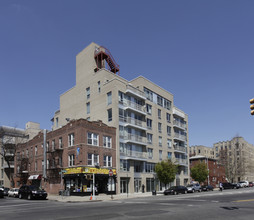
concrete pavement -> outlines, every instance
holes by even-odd
[[[147,197],[152,196],[152,192],[149,192],[145,193],[140,193],[124,194],[112,195],[114,196],[102,194],[100,195],[96,195],[91,201],[90,196],[68,196],[52,195],[48,195],[47,199],[50,200],[62,202],[86,202],[105,201],[122,199],[134,198]],[[163,195],[163,192],[157,192],[157,195],[155,196],[159,196]]]

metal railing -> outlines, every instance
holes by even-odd
[[[129,123],[129,124],[145,128],[146,126],[146,122],[133,118],[129,117],[125,117],[119,116],[119,120],[120,122]]]
[[[173,147],[175,148],[174,149],[179,151],[186,152],[187,152],[187,148],[182,146],[177,145]]]
[[[183,123],[179,121],[175,120],[173,121],[173,125],[177,126],[183,129],[187,128],[186,127],[186,124]]]
[[[120,156],[126,156],[136,158],[147,159],[147,153],[145,152],[141,152],[128,150],[125,152],[120,152]]]
[[[123,101],[118,101],[125,107],[129,107],[134,109],[138,111],[140,111],[146,113],[146,111],[145,107],[141,105],[136,103],[129,100],[124,99]]]
[[[145,93],[142,91],[130,85],[126,85],[126,90],[129,90],[133,92],[134,93],[138,94],[139,96],[143,96],[145,99]]]

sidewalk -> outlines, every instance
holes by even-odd
[[[63,202],[90,202],[103,201],[116,200],[121,199],[136,198],[153,196],[151,191],[146,193],[140,193],[124,194],[112,195],[114,196],[108,195],[100,195],[94,196],[96,197],[91,199],[93,200],[90,200],[90,196],[66,196],[52,195],[48,195],[47,199],[49,200]],[[163,195],[163,193],[161,192],[157,192],[157,196]]]

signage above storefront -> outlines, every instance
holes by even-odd
[[[74,168],[69,168],[65,169],[66,172],[64,173],[65,175],[72,174],[84,173],[93,174],[93,173],[96,174],[107,174],[109,175],[112,171],[113,175],[116,175],[116,169],[99,168],[91,167],[76,167]]]

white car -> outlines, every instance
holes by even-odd
[[[241,188],[244,188],[249,186],[249,182],[247,181],[241,181],[237,184],[239,184]]]
[[[17,188],[13,188],[9,190],[8,193],[8,197],[18,197],[18,193],[19,189]]]

